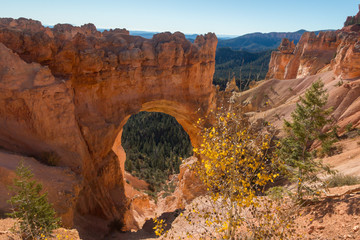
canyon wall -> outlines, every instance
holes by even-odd
[[[325,83],[325,87],[329,94],[328,107],[332,107],[334,111],[332,117],[340,128],[340,132],[345,130],[346,125],[360,126],[360,23],[360,4],[359,7],[359,12],[356,16],[348,17],[342,30],[321,32],[317,35],[312,32],[305,32],[296,46],[287,39],[284,38],[277,51],[272,53],[268,71],[266,79],[270,79],[256,89],[243,95],[244,100],[238,99],[246,103],[249,111],[257,111],[262,108],[262,111],[268,110],[273,117],[266,120],[277,123],[279,128],[282,126],[281,115],[285,118],[289,117],[289,113],[293,110],[294,104],[298,98],[312,82],[320,78]],[[273,107],[263,107],[264,102],[270,101]],[[252,99],[251,95],[259,95],[256,101]],[[279,80],[287,80],[285,84],[278,81]],[[270,87],[270,91],[266,90],[266,87]]]
[[[126,223],[125,229],[129,229],[135,225],[129,211],[131,203],[125,196],[123,177],[125,154],[121,146],[121,138],[122,128],[130,116],[140,111],[157,111],[166,113],[175,117],[188,133],[192,142],[196,144],[196,129],[192,124],[200,117],[207,113],[214,105],[214,89],[212,81],[214,71],[217,37],[211,33],[197,37],[194,43],[189,42],[181,32],[155,34],[152,40],[130,35],[124,28],[100,32],[91,23],[77,28],[67,24],[59,24],[51,28],[43,27],[40,22],[22,18],[18,19],[0,18],[0,147],[6,150],[41,158],[45,152],[58,156],[58,166],[67,167],[78,175],[80,192],[77,196],[76,212],[83,216],[87,215],[100,217],[109,221],[116,219]],[[66,225],[72,225],[71,217],[67,216]]]
[[[288,79],[302,78],[330,70],[334,70],[337,76],[341,76],[342,79],[352,79],[360,77],[360,57],[359,53],[360,49],[360,29],[358,25],[352,25],[336,31],[321,32],[317,35],[313,32],[305,32],[302,36],[296,47],[290,46],[287,39],[283,40],[277,51],[272,53],[268,71],[266,79],[271,79],[273,78],[281,80]]]
[[[351,124],[355,127],[360,125],[360,24],[348,24],[353,20],[357,22],[360,15],[360,11],[356,16],[348,18],[342,30],[321,32],[317,35],[312,32],[305,32],[296,46],[287,39],[284,39],[277,50],[272,53],[268,71],[266,79],[270,79],[257,88],[246,93],[237,101],[242,101],[247,104],[248,111],[268,111],[264,115],[268,114],[267,121],[273,122],[277,127],[282,128],[282,119],[290,117],[290,113],[294,108],[299,96],[316,80],[320,79],[325,83],[325,87],[329,94],[328,107],[332,107],[334,111],[332,117],[333,119],[340,128],[340,133],[345,130],[346,125]],[[264,102],[271,102],[271,107],[264,105]],[[253,95],[262,96],[253,100]],[[285,85],[281,80],[287,80]],[[268,87],[271,91],[267,90]]]

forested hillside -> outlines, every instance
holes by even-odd
[[[228,81],[232,79],[233,76],[235,76],[238,87],[240,87],[240,80],[241,82],[241,89],[245,89],[248,85],[250,81],[254,81],[261,80],[265,78],[267,72],[272,50],[254,53],[249,52],[240,50],[233,50],[230,48],[218,48],[216,54],[216,59],[215,72],[213,80],[213,85],[220,85],[220,90],[224,90]]]
[[[127,158],[125,164],[125,169],[133,175],[148,182],[150,185],[151,190],[157,190],[161,184],[165,182],[169,175],[179,173],[179,166],[181,162],[180,158],[184,158],[189,157],[192,153],[192,148],[189,137],[180,124],[171,116],[166,114],[155,112],[141,112],[130,117],[123,129],[122,141],[122,145],[126,153]]]
[[[307,30],[300,30],[296,32],[283,32],[261,33],[252,33],[243,35],[235,38],[224,40],[219,40],[218,44],[218,48],[229,47],[234,50],[243,50],[251,52],[258,52],[275,49],[280,45],[282,38],[287,38],[292,42],[294,39],[295,44],[298,42],[302,35]],[[319,31],[315,32],[318,33]]]

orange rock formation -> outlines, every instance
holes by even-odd
[[[321,32],[317,35],[312,32],[308,32],[304,33],[293,51],[294,52],[282,50],[283,46],[278,47],[280,51],[274,52],[272,54],[269,66],[269,70],[266,77],[268,79],[274,78],[279,79],[287,79],[302,78],[306,76],[314,75],[330,64],[332,59],[336,56],[339,44],[346,38],[340,31],[334,32],[331,31],[327,32]]]
[[[340,30],[336,31],[321,32],[317,35],[312,32],[308,32],[304,33],[295,48],[291,45],[287,39],[283,40],[278,50],[272,53],[271,60],[269,66],[269,70],[266,77],[268,79],[274,78],[282,80],[287,79],[301,78],[329,70],[334,70],[337,75],[344,79],[352,79],[360,76],[360,30],[359,26],[356,24],[347,26]],[[358,20],[360,12],[353,18]]]
[[[136,225],[129,211],[130,203],[125,195],[123,177],[125,154],[121,146],[121,138],[122,128],[130,116],[140,111],[160,111],[174,116],[188,133],[192,141],[196,142],[195,136],[196,130],[192,124],[197,118],[208,111],[213,105],[214,89],[212,82],[215,62],[216,36],[210,33],[203,36],[198,36],[194,43],[189,42],[182,33],[160,33],[149,40],[136,36],[130,36],[128,31],[121,29],[99,32],[92,23],[77,28],[67,24],[59,24],[51,28],[43,27],[40,22],[22,18],[16,20],[5,18],[0,21],[0,148],[38,157],[44,152],[55,152],[60,158],[59,165],[69,168],[81,177],[80,192],[77,197],[76,211],[82,215],[90,215],[109,220],[118,219],[126,223],[126,230]]]

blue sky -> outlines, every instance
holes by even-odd
[[[0,17],[10,17],[14,18],[25,17],[40,20],[43,24],[52,25],[59,23],[70,23],[74,25],[80,25],[91,22],[99,28],[126,28],[130,30],[159,31],[181,31],[185,33],[200,33],[213,32],[220,34],[240,35],[253,32],[294,31],[301,29],[311,30],[336,29],[341,28],[347,16],[354,15],[358,12],[359,0],[302,0],[298,1],[284,0],[176,0],[101,0],[70,0],[55,1],[47,0],[0,0]]]

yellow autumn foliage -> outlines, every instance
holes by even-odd
[[[261,131],[258,127],[248,121],[248,117],[230,107],[226,111],[220,109],[210,117],[214,120],[212,126],[203,128],[201,134],[201,143],[198,148],[194,148],[194,152],[197,156],[199,160],[192,167],[205,186],[212,201],[216,202],[220,201],[226,210],[226,214],[216,215],[217,216],[210,215],[206,221],[208,225],[212,222],[216,224],[216,219],[221,223],[217,229],[218,233],[225,239],[233,239],[236,233],[237,228],[243,225],[244,221],[239,213],[244,208],[253,207],[258,205],[257,196],[264,191],[265,186],[269,183],[274,181],[279,175],[274,171],[280,164],[272,149],[273,134],[271,132]],[[198,122],[200,126],[205,124],[205,119],[200,119]]]

